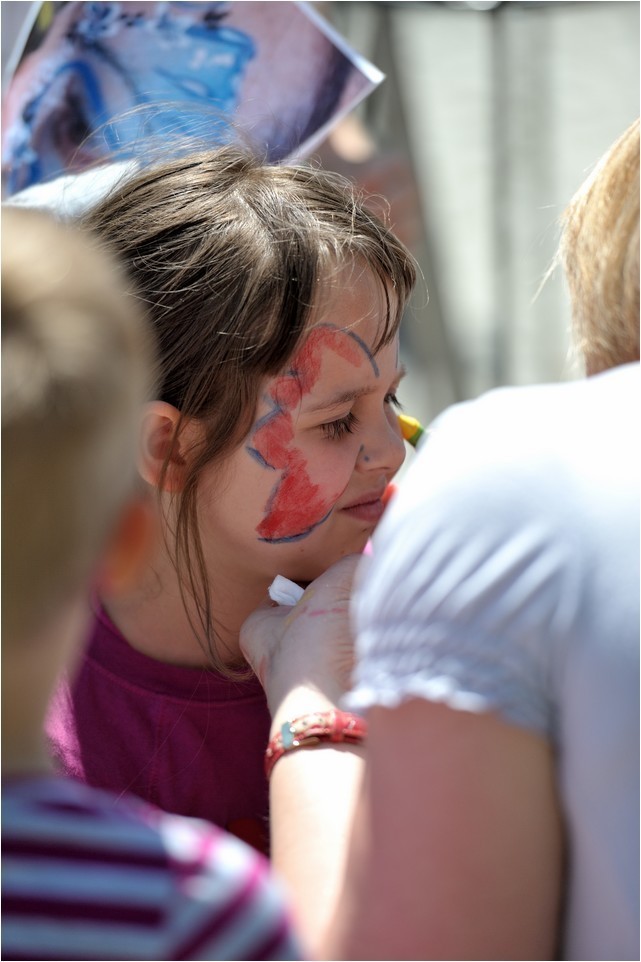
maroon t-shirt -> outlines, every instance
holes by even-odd
[[[46,727],[54,757],[61,771],[93,786],[119,793],[130,792],[168,812],[207,819],[266,852],[268,833],[268,788],[263,769],[263,758],[269,735],[270,719],[263,690],[257,680],[235,681],[208,669],[179,667],[156,661],[132,648],[104,611],[97,611],[88,647],[72,684],[59,687],[51,706]]]

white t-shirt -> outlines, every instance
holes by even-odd
[[[395,705],[407,697],[420,696],[470,711],[496,710],[510,722],[538,732],[553,744],[558,762],[558,785],[569,833],[570,868],[563,949],[564,959],[639,959],[639,364],[630,364],[581,382],[496,390],[476,401],[456,406],[441,416],[406,476],[373,540],[373,555],[364,562],[353,608],[358,638],[358,664],[353,691],[345,703],[360,711],[372,705]]]

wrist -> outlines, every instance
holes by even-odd
[[[284,723],[293,719],[309,713],[329,711],[338,707],[338,695],[334,700],[314,686],[301,684],[294,687],[288,691],[273,709],[270,702],[270,711],[272,715],[272,722],[270,730],[270,739],[274,737],[281,729]]]
[[[325,711],[309,712],[299,717],[284,722],[276,733],[270,738],[265,755],[265,774],[269,779],[276,763],[284,756],[301,749],[308,749],[323,745],[335,747],[355,746],[358,750],[366,738],[367,726],[365,720],[357,715],[333,708]]]

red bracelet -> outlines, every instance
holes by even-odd
[[[297,748],[311,746],[324,741],[357,744],[363,742],[367,732],[367,725],[365,720],[353,714],[333,709],[328,711],[311,713],[284,723],[278,733],[270,740],[265,755],[265,772],[268,778],[276,762],[285,754]]]

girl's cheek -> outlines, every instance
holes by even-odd
[[[312,482],[325,490],[341,488],[341,492],[347,486],[354,471],[361,446],[359,442],[351,438],[334,441],[324,438],[310,446],[305,445],[301,446],[301,454],[306,462],[309,476]]]
[[[305,539],[327,520],[348,484],[351,474],[349,463],[345,458],[311,457],[298,447],[291,447],[289,451],[288,469],[282,473],[266,502],[262,519],[256,530],[259,539],[273,543],[281,543]],[[310,471],[310,461],[316,470]],[[326,455],[327,443],[323,449]]]

